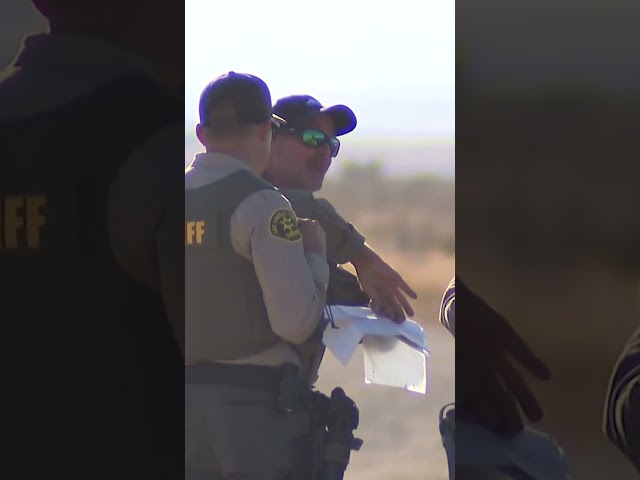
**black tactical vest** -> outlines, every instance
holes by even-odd
[[[181,472],[178,464],[170,465],[168,452],[182,449],[180,429],[175,445],[161,445],[169,436],[162,429],[178,428],[183,402],[181,384],[183,380],[182,359],[167,320],[160,294],[138,282],[119,267],[112,254],[107,226],[107,193],[109,185],[129,154],[160,128],[183,118],[183,105],[174,96],[146,77],[131,75],[64,106],[29,117],[0,121],[0,316],[2,320],[1,347],[11,361],[3,380],[3,398],[10,401],[8,437],[17,452],[13,464],[27,478],[47,478],[63,472],[68,479],[82,471],[85,478],[168,478]],[[176,166],[182,161],[182,148],[177,148]],[[30,462],[18,465],[22,457]]]
[[[230,233],[231,218],[240,203],[253,193],[261,189],[275,189],[272,185],[245,170],[241,170],[211,184],[185,192],[185,273],[185,353],[187,363],[233,360],[257,354],[284,341],[273,332],[268,317],[262,291],[252,263],[235,252],[231,242]]]

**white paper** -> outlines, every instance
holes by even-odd
[[[423,328],[416,322],[408,319],[400,325],[385,317],[377,316],[367,307],[330,306],[330,310],[335,324],[339,328],[334,328],[329,324],[324,333],[323,342],[342,364],[347,365],[360,342],[362,342],[365,368],[365,382],[401,388],[425,394],[427,386],[427,364],[428,353]]]
[[[342,364],[346,366],[356,349],[361,340],[363,335],[360,329],[355,325],[344,319],[334,320],[339,329],[335,329],[330,325],[326,327],[323,337],[323,342]]]
[[[365,382],[369,384],[377,384],[401,388],[426,395],[427,386],[426,363],[426,355],[423,351],[417,350],[404,343],[396,337],[364,336],[363,341],[363,348],[365,368]]]

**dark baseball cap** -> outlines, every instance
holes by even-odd
[[[199,106],[200,122],[204,127],[218,129],[261,123],[271,118],[282,124],[286,123],[282,118],[273,114],[270,91],[264,81],[253,75],[231,71],[216,78],[205,87],[201,95]]]
[[[48,18],[54,14],[61,12],[74,11],[79,8],[84,9],[94,6],[101,5],[125,4],[127,3],[132,4],[141,3],[140,0],[136,0],[132,1],[128,0],[32,0],[32,3],[39,12]]]
[[[334,122],[336,129],[336,136],[344,135],[354,130],[357,124],[357,119],[353,111],[348,107],[344,105],[336,105],[325,107],[316,99],[308,95],[292,95],[278,100],[273,108],[273,112],[286,121],[288,126],[296,127],[301,125],[310,120],[317,115],[322,114],[329,116]]]

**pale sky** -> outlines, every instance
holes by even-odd
[[[379,133],[453,137],[455,128],[455,2],[444,0],[325,0],[314,2],[295,0],[240,0],[221,3],[208,0],[187,0],[185,13],[186,31],[186,98],[185,110],[188,123],[197,121],[197,104],[202,88],[215,77],[231,70],[256,74],[269,85],[274,100],[285,95],[304,93],[312,95],[325,105],[341,103],[351,106],[360,121],[353,135],[367,135]]]
[[[211,0],[185,0],[186,44],[185,66],[186,88],[185,112],[188,127],[196,123],[198,98],[203,87],[216,76],[231,70],[242,71],[260,76],[270,87],[273,99],[296,93],[309,93],[325,104],[345,103],[358,115],[359,125],[350,137],[383,134],[396,136],[453,137],[455,128],[455,3],[451,0],[319,0],[315,2],[296,0],[229,0],[224,2]],[[0,0],[0,19],[10,12],[13,22],[1,22],[0,60],[3,68],[13,57],[25,32],[44,29],[45,23],[27,0]]]

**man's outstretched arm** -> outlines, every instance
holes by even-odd
[[[326,233],[327,243],[327,255],[330,260],[339,264],[352,263],[356,270],[362,289],[371,299],[373,308],[398,322],[406,320],[406,315],[413,316],[414,312],[406,297],[416,299],[417,295],[400,274],[388,264],[365,242],[365,238],[354,225],[341,217],[331,203],[325,199],[315,198],[312,193],[304,191],[287,189],[280,189],[280,192],[288,198],[294,210],[299,217],[317,219]]]

